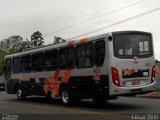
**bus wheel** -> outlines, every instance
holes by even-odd
[[[107,100],[107,98],[103,97],[95,97],[91,99],[95,102],[93,103],[100,104],[105,104]]]
[[[68,88],[67,87],[63,87],[61,90],[61,94],[60,95],[62,103],[67,106],[67,105],[71,105],[72,101],[72,99]]]
[[[21,89],[18,89],[17,92],[17,98],[20,102],[21,101],[26,99],[26,97],[23,93]]]

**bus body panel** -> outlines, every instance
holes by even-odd
[[[92,66],[94,67],[78,69],[77,67],[66,69],[60,69],[58,68],[54,70],[50,71],[23,73],[13,74],[13,71],[7,80],[7,92],[10,94],[15,94],[18,87],[22,87],[27,95],[45,95],[54,97],[59,95],[60,90],[62,85],[67,85],[70,89],[74,96],[82,98],[91,98],[96,96],[101,97],[108,97],[108,99],[113,96],[132,94],[147,92],[151,91],[155,89],[155,82],[151,83],[152,68],[154,65],[154,53],[151,57],[143,58],[138,58],[126,59],[118,58],[114,56],[114,49],[113,42],[114,38],[112,33],[105,34],[89,38],[87,43],[92,42],[95,44],[95,42],[102,38],[105,42],[105,53],[103,65],[100,67]],[[21,56],[29,54],[37,53],[41,51],[51,50],[52,49],[56,49],[56,46],[52,46],[54,47],[42,48],[28,51],[5,57],[5,59],[12,58],[17,56]],[[120,82],[120,86],[114,85],[113,80],[113,68],[115,68],[118,72]],[[59,48],[67,47],[67,44],[57,45],[59,51]],[[76,47],[80,43],[76,42],[72,46]]]
[[[110,64],[109,68],[110,68],[110,73],[109,80],[110,78],[109,87],[109,95],[121,95],[139,93],[147,92],[155,90],[155,81],[152,83],[151,84],[152,68],[154,67],[155,63],[154,53],[151,57],[144,58],[140,58],[136,57],[136,56],[131,59],[132,58],[126,58],[124,59],[115,57],[114,54],[114,47],[113,42],[110,42],[109,45],[110,60]],[[112,70],[111,69],[113,68],[117,69],[119,77],[120,85],[121,86],[117,86],[113,84]],[[114,34],[109,35],[113,37]],[[153,42],[152,44],[152,49],[153,47]]]
[[[139,62],[138,63],[134,63],[134,62],[130,60],[131,61],[120,62],[120,60],[119,60],[116,62],[112,62],[110,68],[113,67],[117,68],[118,70],[120,81],[120,87],[115,86],[112,81],[112,77],[110,76],[111,81],[109,86],[111,86],[109,92],[110,90],[110,95],[119,95],[132,93],[136,92],[138,93],[142,92],[153,91],[155,88],[155,82],[153,83],[151,83],[152,66],[154,66],[154,62],[152,57],[150,60],[139,60]],[[131,77],[129,78],[125,78],[124,79],[123,74],[128,74],[128,77],[131,76]],[[134,74],[140,74],[140,75],[141,77],[132,76]],[[150,67],[147,67],[146,64],[150,64]],[[143,78],[141,75],[141,74],[143,74]]]
[[[18,87],[22,87],[27,95],[48,95],[53,97],[58,96],[59,96],[59,88],[62,83],[64,83],[68,85],[73,92],[76,91],[75,95],[79,97],[88,98],[90,98],[99,94],[103,93],[104,96],[108,96],[108,80],[109,82],[107,71],[105,66],[109,64],[104,62],[104,65],[101,67],[97,67],[95,66],[91,68],[87,68],[79,69],[75,68],[71,69],[64,69],[66,70],[61,69],[57,69],[53,71],[47,71],[37,72],[25,73],[13,74],[13,72],[12,72],[9,80],[7,80],[8,87],[7,92],[10,94],[15,94]],[[103,38],[106,43],[106,34],[104,35],[94,37],[94,39],[98,39]],[[7,56],[6,59],[10,57],[11,56]],[[106,55],[105,55],[105,60],[106,58],[107,60]],[[106,51],[105,54],[108,54]],[[87,40],[90,41],[90,39]]]
[[[60,70],[58,76],[56,80],[54,78],[55,74],[57,74],[56,71],[47,72],[31,73],[33,74],[28,73],[24,74],[17,74],[11,75],[11,79],[8,80],[7,83],[8,84],[7,89],[8,87],[7,92],[11,94],[15,94],[16,92],[16,87],[20,87],[17,85],[20,85],[24,88],[26,95],[43,95],[48,94],[53,97],[58,96],[59,94],[59,88],[61,83],[65,83],[69,85],[69,87],[75,89],[73,90],[78,90],[83,92],[87,92],[88,90],[88,94],[87,95],[91,94],[95,89],[95,93],[96,92],[98,87],[95,86],[100,86],[99,89],[103,86],[104,87],[102,88],[107,87],[108,90],[108,76],[107,74],[103,74],[103,69],[102,67],[100,68],[87,69],[79,70]],[[94,71],[97,70],[98,72],[98,73]],[[106,91],[106,97],[107,95],[108,91],[107,93]],[[102,85],[100,85],[100,81],[101,83]],[[80,93],[79,96],[81,96]],[[94,92],[93,95],[95,94]]]

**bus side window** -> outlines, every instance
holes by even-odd
[[[22,72],[21,71],[21,58],[20,57],[17,57],[13,58],[13,72],[14,74]]]
[[[59,51],[59,66],[61,69],[65,69],[66,67],[66,48],[60,48]]]
[[[95,44],[95,66],[98,67],[102,67],[103,63],[104,63],[105,53],[105,43],[102,39],[101,41],[96,41]]]
[[[94,65],[94,43],[90,42],[92,43],[82,44],[84,45],[78,45],[77,48],[76,58],[77,68],[87,68],[95,66]]]
[[[67,49],[66,60],[66,68],[74,68],[75,66],[75,48],[73,45],[72,47],[68,47]]]
[[[10,59],[6,59],[5,62],[6,66],[5,77],[7,79],[10,77],[11,73],[11,59],[9,58]]]
[[[85,45],[77,45],[76,50],[76,64],[77,68],[84,68],[85,66]]]
[[[22,71],[23,73],[27,73],[31,72],[31,55],[25,55],[27,56],[23,56],[22,59]]]
[[[42,51],[41,53],[36,53],[32,55],[32,71],[35,72],[33,71],[38,72],[45,70],[44,69],[44,59]]]
[[[87,68],[95,66],[94,65],[94,43],[89,43],[85,45],[85,67]]]
[[[46,71],[50,71],[54,70],[58,68],[58,50],[49,50],[51,51],[46,51],[45,54],[45,69]]]

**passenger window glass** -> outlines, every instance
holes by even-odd
[[[101,41],[96,41],[95,46],[95,64],[97,67],[101,67],[103,65],[105,56],[105,43],[102,39]],[[123,54],[122,50],[119,50],[120,53]]]
[[[139,42],[139,51],[142,52],[144,51],[143,44],[143,42]]]
[[[94,63],[94,44],[93,43],[89,43],[85,45],[85,67],[93,67]]]
[[[61,69],[65,69],[66,67],[66,48],[62,48],[60,49],[59,50],[59,66]]]
[[[145,47],[144,51],[149,51],[149,48],[148,41],[144,41],[144,49]]]
[[[8,79],[10,77],[11,73],[11,59],[6,59],[5,62],[6,67],[5,70],[6,68],[5,73],[5,78]]]
[[[22,71],[23,73],[27,73],[31,72],[31,55],[25,55],[27,56],[23,56],[22,59]]]
[[[74,68],[75,66],[75,47],[69,47],[67,48],[66,61],[67,65],[66,68]]]
[[[153,55],[152,46],[152,39],[151,34],[145,33],[127,33],[119,34],[121,33],[116,34],[115,32],[113,39],[114,37],[113,41],[114,49],[113,47],[115,57],[120,58],[129,59],[133,59],[136,55],[138,58],[142,58],[151,57]],[[118,51],[121,49],[123,50],[123,54],[120,54],[122,53]]]
[[[125,48],[125,55],[132,55],[132,48]]]
[[[13,58],[13,72],[14,74],[22,72],[21,71],[21,58],[20,57],[17,57]]]
[[[58,68],[58,50],[52,50],[50,51],[46,51],[45,54],[45,69],[46,71],[50,71],[54,70]]]
[[[76,58],[76,62],[77,68],[84,68],[85,66],[85,45],[78,45],[77,47]]]
[[[32,71],[35,72],[33,71],[38,72],[45,70],[44,69],[44,64],[43,53],[35,53],[37,54],[33,54],[32,57]]]
[[[123,49],[119,49],[119,55],[123,55]]]
[[[88,44],[79,45],[77,46],[76,59],[77,68],[86,68],[93,67],[94,63],[94,44],[92,43],[86,43]]]
[[[148,41],[142,41],[144,42],[139,42],[139,51],[141,52],[145,52],[149,51]]]

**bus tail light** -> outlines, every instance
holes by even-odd
[[[156,71],[155,68],[155,64],[152,68],[152,72],[151,81],[152,84],[156,79],[155,78]]]
[[[118,71],[116,68],[112,67],[111,66],[112,74],[112,80],[114,85],[120,87],[120,81]]]

